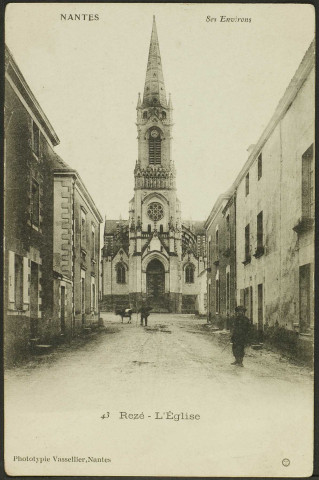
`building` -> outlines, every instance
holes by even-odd
[[[232,185],[233,213],[235,232],[232,243],[236,257],[232,256],[236,278],[233,279],[231,305],[242,304],[247,308],[247,315],[261,333],[268,326],[280,326],[297,332],[302,336],[312,335],[314,326],[314,109],[315,102],[314,91],[314,41],[310,46],[270,120],[257,143],[249,148],[249,157]],[[227,245],[229,236],[227,228],[220,228],[227,211],[228,194],[219,197],[206,223],[208,242],[208,266],[213,269],[208,276],[208,293],[210,313],[218,312],[227,314],[225,275],[225,261],[218,252],[217,245]]]
[[[202,274],[205,269],[206,246],[203,222],[196,222],[192,225],[186,225],[181,218],[181,206],[176,194],[176,173],[171,151],[173,112],[171,97],[167,100],[155,21],[154,17],[150,45],[143,99],[139,93],[137,107],[138,157],[134,171],[135,184],[134,195],[129,206],[129,217],[127,221],[107,220],[105,224],[103,255],[102,307],[106,309],[112,309],[119,305],[137,307],[143,298],[152,304],[153,311],[194,312],[203,307],[198,298]]]
[[[99,315],[98,303],[99,279],[100,226],[102,218],[83,182],[79,175],[75,170],[65,168],[54,171],[54,232],[53,255],[54,261],[53,270],[58,282],[56,286],[55,298],[59,300],[59,310],[54,317],[59,319],[61,333],[73,333],[98,321]],[[65,300],[69,294],[72,299],[72,310],[67,311],[64,305],[68,304]]]
[[[229,328],[230,324],[230,318],[233,314],[235,306],[236,292],[236,195],[234,189],[230,189],[227,193],[219,196],[205,224],[207,239],[207,299],[208,305],[207,310],[209,319],[223,328]]]
[[[306,334],[313,332],[314,322],[314,178],[314,108],[315,102],[314,91],[314,41],[310,46],[271,119],[250,154],[246,163],[235,181],[237,193],[236,221],[237,271],[237,301],[246,305],[250,319],[262,330],[265,324],[272,326],[276,324]]]
[[[59,140],[53,128],[30,89],[7,46],[5,52],[5,141],[4,162],[5,184],[4,267],[4,314],[5,353],[7,358],[15,358],[32,344],[48,343],[71,331],[76,319],[76,301],[75,287],[81,278],[81,273],[76,270],[76,264],[81,262],[77,247],[80,236],[75,234],[74,220],[77,214],[76,205],[81,202],[88,211],[93,211],[92,221],[96,227],[96,258],[98,266],[99,239],[99,224],[102,220],[76,172],[70,170],[68,166],[54,151],[54,147],[59,144]],[[65,175],[62,183],[68,181],[67,175],[73,178],[73,187],[63,184],[63,193],[57,190],[56,173],[64,171]],[[71,271],[66,272],[65,266],[68,261],[66,257],[70,258]],[[98,278],[98,267],[94,268],[94,275]],[[83,200],[76,200],[82,191]]]

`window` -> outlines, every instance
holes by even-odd
[[[32,149],[36,156],[39,157],[40,143],[40,132],[38,127],[36,123],[33,120],[32,125]]]
[[[194,266],[190,264],[185,267],[185,283],[194,283]]]
[[[95,227],[96,226],[92,225],[91,242],[91,257],[94,261],[96,253],[95,248]]]
[[[164,111],[162,111],[162,119],[166,119],[166,112]]]
[[[119,263],[116,268],[116,279],[118,284],[125,284],[126,282],[126,273],[125,266],[121,263]]]
[[[85,250],[86,248],[86,215],[82,208],[81,210],[81,248]]]
[[[258,179],[259,181],[262,176],[262,153],[260,153],[258,157]]]
[[[245,178],[245,195],[248,196],[249,192],[249,174],[248,172]]]
[[[312,144],[302,156],[302,217],[314,218],[314,181],[313,148]]]
[[[163,226],[164,225],[160,224],[160,233],[163,233]]]
[[[143,119],[147,119],[148,115],[147,111],[144,111],[143,114]]]
[[[227,249],[230,249],[231,244],[230,229],[230,220],[229,213],[226,217],[226,227],[227,243]]]
[[[20,311],[23,307],[23,257],[19,255],[15,254],[15,308]]]
[[[156,129],[154,129],[150,131],[149,142],[149,163],[157,165],[161,164],[161,137],[159,131]]]
[[[245,228],[245,261],[249,261],[250,259],[250,224],[248,224]]]
[[[148,224],[148,233],[151,233],[151,224]]]
[[[216,254],[216,258],[220,257],[219,256],[219,230],[217,229],[215,233],[215,242]]]
[[[261,250],[263,247],[263,212],[261,211],[257,216],[257,250]]]
[[[39,226],[39,219],[40,215],[39,208],[39,185],[37,181],[33,179],[32,178],[31,191],[31,223],[36,226]]]
[[[149,204],[147,211],[148,217],[152,220],[156,222],[160,220],[164,217],[164,211],[163,207],[160,203],[156,202],[153,202]]]

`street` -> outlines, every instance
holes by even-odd
[[[5,431],[10,433],[6,439],[6,469],[8,474],[41,475],[47,474],[92,475],[247,475],[258,476],[261,470],[263,475],[294,476],[311,473],[312,409],[312,372],[307,368],[294,365],[272,352],[247,349],[243,369],[232,365],[231,346],[218,340],[226,333],[213,333],[206,325],[206,319],[198,319],[191,315],[151,314],[148,327],[141,327],[135,313],[130,324],[111,313],[103,313],[106,330],[77,345],[63,345],[50,354],[33,359],[24,365],[7,371],[5,375]],[[110,462],[98,461],[64,463],[54,460],[53,456],[74,456],[82,457],[107,458]],[[13,460],[14,456],[48,456],[50,460],[40,464],[33,461]],[[282,464],[284,459],[289,459],[289,467]]]

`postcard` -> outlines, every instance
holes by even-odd
[[[315,10],[310,4],[52,3],[9,3],[5,17],[5,109],[4,342],[5,364],[5,472],[13,476],[75,476],[296,477],[311,476],[313,469],[314,223]]]

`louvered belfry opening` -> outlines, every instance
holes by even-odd
[[[151,137],[150,135],[149,142],[149,163],[155,165],[160,165],[161,163],[161,139],[159,134],[156,138]]]

